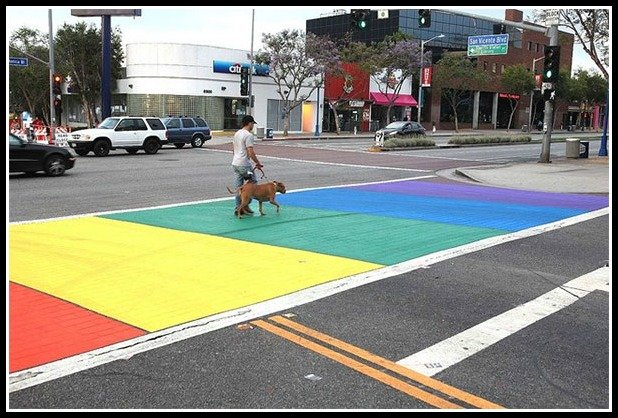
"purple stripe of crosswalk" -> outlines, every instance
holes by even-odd
[[[458,184],[449,184],[433,182],[415,181],[406,181],[354,186],[362,190],[386,193],[392,193],[464,199],[535,205],[542,206],[552,206],[577,209],[588,211],[600,209],[609,206],[608,196],[577,194],[571,194],[516,190],[503,188]]]

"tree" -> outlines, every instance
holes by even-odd
[[[49,67],[43,63],[49,61],[48,37],[39,31],[25,27],[21,27],[12,34],[9,41],[10,48],[13,54],[25,53],[38,58],[43,62],[30,58],[28,67],[21,67],[9,66],[9,108],[17,113],[22,110],[28,110],[31,115],[41,117],[49,126],[49,104],[50,90]]]
[[[503,88],[509,95],[509,102],[511,110],[507,127],[507,132],[510,130],[512,119],[520,101],[522,95],[528,94],[535,87],[534,77],[522,64],[515,65],[506,67],[501,76],[501,84]]]
[[[591,112],[593,106],[605,103],[608,86],[608,81],[598,74],[590,73],[585,70],[579,70],[574,75],[572,85],[577,94],[578,95],[572,98],[580,103],[577,125],[581,125],[581,119],[584,112]]]
[[[388,36],[381,42],[368,45],[361,43],[350,44],[348,54],[364,70],[369,73],[378,86],[378,90],[388,98],[387,111],[387,121],[390,121],[390,113],[393,106],[398,97],[405,82],[420,72],[420,52],[421,48],[420,41],[411,39],[408,35],[398,32],[393,35]]]
[[[335,43],[326,37],[321,37],[311,33],[306,34],[302,31],[287,29],[275,34],[263,34],[262,40],[264,47],[255,56],[255,63],[269,65],[269,76],[277,86],[277,92],[285,104],[284,111],[284,136],[288,135],[291,111],[302,104],[314,91],[322,85],[325,72],[334,71],[340,62]]]
[[[86,112],[87,122],[89,126],[97,125],[96,106],[97,102],[100,98],[100,93],[102,65],[100,56],[102,48],[102,40],[101,31],[92,24],[88,25],[82,21],[73,25],[64,24],[58,31],[56,37],[55,59],[57,63],[57,71],[64,75],[65,79],[70,78],[73,90],[78,95],[83,108]],[[120,30],[116,27],[112,34],[112,78],[121,78],[121,63],[124,58],[122,47]]]
[[[560,20],[560,25],[564,25],[574,33],[577,42],[590,57],[601,72],[605,80],[609,80],[608,68],[609,66],[609,8],[600,8],[598,9],[543,9],[533,12],[532,20],[538,22],[545,22],[557,12]]]
[[[443,98],[448,102],[452,109],[454,114],[455,129],[458,133],[458,109],[463,103],[469,99],[471,90],[480,90],[486,80],[486,74],[482,71],[476,68],[476,65],[469,60],[463,53],[452,53],[444,55],[436,64],[435,72],[433,76],[434,86],[441,89]]]

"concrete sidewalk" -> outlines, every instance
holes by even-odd
[[[610,193],[610,168],[609,157],[594,156],[586,159],[556,158],[549,163],[542,163],[538,162],[472,167],[456,169],[455,173],[470,180],[488,185],[518,189],[564,193]]]

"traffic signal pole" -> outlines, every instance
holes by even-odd
[[[49,98],[50,112],[50,118],[49,122],[50,126],[50,139],[52,143],[55,143],[55,130],[56,126],[54,102],[54,94],[53,89],[55,69],[54,60],[54,40],[53,35],[52,14],[52,10],[48,8],[49,36],[49,88],[50,94]]]
[[[551,135],[553,126],[554,106],[554,100],[545,99],[544,118],[544,131],[540,159],[540,163],[550,163],[550,153]],[[548,30],[548,35],[550,39],[549,46],[558,46],[558,24],[552,24]]]
[[[253,88],[252,83],[253,85],[253,68],[254,62],[253,64],[254,58],[253,50],[254,42],[254,21],[255,9],[253,9],[252,12],[251,38],[250,62],[248,78],[248,98],[249,96],[248,103],[248,114],[254,116],[254,111]]]

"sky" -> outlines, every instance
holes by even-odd
[[[242,7],[238,6],[134,6],[121,7],[141,9],[141,17],[111,17],[112,27],[120,27],[124,44],[146,42],[173,42],[214,46],[246,50],[251,50],[252,26],[252,12],[254,9],[253,51],[257,52],[261,46],[262,33],[275,33],[285,29],[305,29],[306,20],[332,14],[335,9],[343,9],[349,12],[350,6],[289,6],[285,7],[267,6]],[[23,26],[37,29],[47,34],[49,30],[48,10],[52,9],[52,23],[54,32],[65,23],[74,24],[82,20],[100,26],[102,20],[97,17],[80,18],[70,15],[71,8],[84,8],[88,6],[6,6],[7,55],[16,56],[15,50],[8,53],[8,39],[15,30]],[[482,16],[504,19],[504,8],[474,7],[457,6],[457,10]],[[573,59],[573,70],[580,68],[596,71],[595,66],[580,46],[576,46]],[[362,6],[363,8],[380,9],[389,8],[396,9],[402,6]],[[530,15],[532,10],[515,6],[508,6],[524,11],[524,19]],[[100,6],[96,8],[121,8],[117,6]]]

